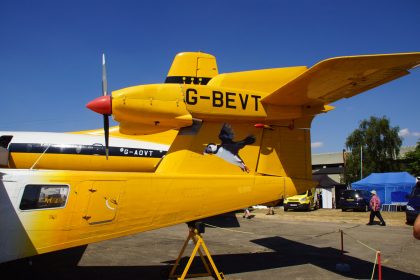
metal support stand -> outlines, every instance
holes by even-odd
[[[204,231],[203,227],[197,226],[196,222],[194,226],[189,225],[189,234],[171,271],[168,278],[176,278],[179,280],[184,280],[187,276],[188,278],[197,277],[212,276],[219,280],[224,279],[223,273],[219,272],[214,262],[200,233]],[[178,265],[190,240],[194,242],[195,246],[187,263],[182,274],[177,276],[175,273]],[[207,273],[187,274],[190,267],[198,251]],[[205,255],[202,253],[200,246],[205,251]],[[213,270],[213,274],[210,268],[210,265]],[[206,256],[209,262],[206,261]]]

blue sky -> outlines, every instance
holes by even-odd
[[[175,54],[184,51],[202,51],[216,55],[220,73],[256,69],[302,65],[311,66],[320,61],[334,56],[420,51],[420,1],[414,0],[391,1],[387,0],[375,1],[318,1],[314,0],[278,1],[81,1],[39,1],[0,0],[0,95],[1,99],[0,130],[55,131],[68,131],[98,128],[102,126],[102,117],[85,108],[85,104],[101,94],[101,53],[106,52],[109,90],[114,90],[133,85],[163,82]],[[373,116],[389,116],[392,126],[399,126],[404,137],[403,145],[414,145],[420,137],[420,69],[417,68],[409,75],[354,97],[334,103],[335,110],[315,118],[312,131],[313,153],[342,151],[347,136],[358,127],[359,121]]]

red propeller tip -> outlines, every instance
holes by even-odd
[[[86,105],[86,107],[95,112],[100,114],[107,115],[111,115],[112,113],[112,107],[111,96],[102,96],[93,100]]]

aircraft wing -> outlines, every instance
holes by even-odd
[[[375,87],[408,74],[408,70],[420,65],[420,52],[415,53],[409,53],[339,57],[328,59],[320,62],[307,70],[297,77],[264,98],[261,102],[276,105],[323,105],[331,103],[343,98],[348,98]]]

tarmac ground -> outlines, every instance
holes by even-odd
[[[275,215],[266,215],[267,209],[253,209],[251,219],[243,218],[241,211],[210,218],[204,221],[207,225],[203,237],[217,267],[228,279],[371,279],[377,250],[381,252],[382,270],[382,279],[420,279],[420,241],[413,238],[411,225],[405,225],[405,212],[381,212],[388,226],[366,225],[370,213],[360,212],[343,212],[339,209],[321,209],[309,212],[284,212],[281,207],[275,209]],[[175,261],[188,234],[186,223],[174,226],[93,244],[64,251],[41,255],[33,258],[1,264],[0,271],[14,274],[13,279],[99,279],[103,280],[120,279],[167,279],[168,273]],[[190,272],[206,272],[198,255],[193,262]],[[185,265],[194,245],[189,244],[180,265]],[[343,242],[344,252],[341,251],[341,229],[343,233]],[[378,279],[377,264],[373,278]],[[202,277],[196,279],[214,279],[211,277]]]

